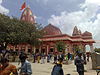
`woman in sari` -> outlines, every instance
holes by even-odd
[[[9,64],[9,60],[6,58],[2,58],[0,62],[1,64],[0,75],[18,75],[17,71],[16,66],[15,66],[11,64]]]

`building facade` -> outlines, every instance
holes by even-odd
[[[35,47],[35,48],[31,46],[32,45],[26,43],[20,44],[16,46],[8,45],[8,49],[11,50],[19,50],[17,51],[22,50],[24,50],[26,52],[32,52],[33,50],[34,54],[36,52],[40,52],[40,53],[42,52],[48,54],[50,52],[54,52],[52,53],[58,52],[56,47],[55,46],[57,42],[62,41],[65,43],[66,47],[65,52],[67,52],[74,53],[77,46],[78,47],[84,52],[86,51],[86,45],[89,45],[90,47],[91,52],[93,52],[93,43],[95,43],[95,42],[92,37],[92,33],[91,33],[87,31],[83,32],[85,33],[80,32],[82,31],[78,29],[76,25],[73,30],[72,36],[71,36],[67,34],[63,34],[60,29],[51,24],[47,25],[47,26],[43,28],[43,30],[46,34],[43,36],[44,37],[39,39],[43,42],[42,43],[39,47]],[[32,23],[32,24],[36,23],[35,19],[31,10],[28,6],[22,13],[20,20],[21,20]]]

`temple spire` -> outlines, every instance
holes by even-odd
[[[79,35],[83,34],[82,33],[80,29],[78,32],[79,32]]]
[[[31,10],[29,6],[27,6],[22,13],[22,14],[20,19],[26,22],[32,23],[32,24],[36,23],[35,20],[35,19]]]
[[[79,33],[77,26],[75,26],[73,30],[73,32],[72,36],[76,36],[80,34]]]

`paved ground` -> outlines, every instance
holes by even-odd
[[[54,65],[55,64],[47,63],[43,64],[35,63],[31,63],[32,67],[33,73],[32,75],[51,75],[51,71]],[[64,75],[65,75],[69,73],[72,75],[78,75],[76,71],[75,70],[75,66],[72,61],[72,64],[67,65],[63,65]],[[86,74],[84,75],[96,75],[96,71],[91,69],[91,62],[88,62],[86,66],[85,65],[85,69],[88,71],[84,73]],[[18,63],[11,63],[17,66],[18,67],[19,66]]]

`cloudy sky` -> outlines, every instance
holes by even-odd
[[[32,10],[34,15],[37,17],[36,20],[39,24],[43,24],[45,26],[49,24],[50,23],[60,28],[63,33],[66,33],[71,35],[72,31],[74,27],[75,26],[76,26],[81,30],[83,31],[81,32],[87,31],[92,32],[93,36],[94,39],[96,40],[100,40],[99,34],[100,36],[100,30],[99,26],[100,22],[100,0],[0,0],[0,13],[3,13],[7,15],[12,16],[19,18],[20,18],[21,12],[20,10],[19,10],[23,2],[26,1],[27,5],[29,5],[31,9]]]

